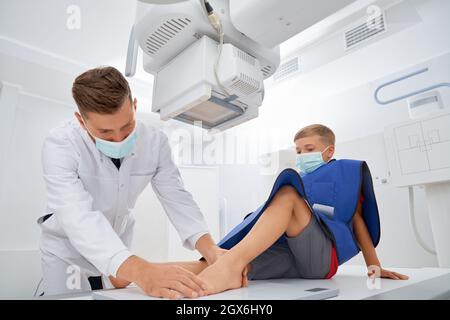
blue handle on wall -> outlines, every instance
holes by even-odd
[[[450,83],[441,83],[430,86],[398,97],[396,98],[385,101],[380,100],[378,96],[380,90],[388,86],[393,84],[415,76],[429,71],[428,67],[423,69],[419,70],[409,74],[396,79],[392,80],[381,85],[376,89],[374,94],[374,98],[377,103],[381,105],[385,105],[402,100],[421,93],[441,87],[450,87]]]

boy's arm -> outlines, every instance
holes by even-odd
[[[370,235],[363,218],[362,213],[362,206],[360,201],[353,219],[353,227],[357,242],[363,254],[367,267],[373,266],[377,266],[380,271],[380,278],[388,278],[396,280],[405,280],[409,278],[404,275],[394,272],[389,271],[382,268],[371,239]],[[370,269],[373,271],[368,274],[370,276],[374,275],[375,270]]]

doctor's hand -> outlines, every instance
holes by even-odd
[[[204,259],[205,258],[209,266],[215,262],[229,250],[223,249],[221,248],[216,245],[209,249],[205,255]]]
[[[180,299],[184,297],[191,298],[196,298],[203,295],[206,288],[206,284],[193,273],[177,265],[169,265],[150,263],[136,256],[130,256],[119,268],[117,274],[118,278],[124,279],[133,282],[141,288],[147,295],[157,297],[172,299]]]
[[[127,287],[131,282],[117,278],[110,276],[109,275],[109,279],[111,283],[116,289],[123,288]]]

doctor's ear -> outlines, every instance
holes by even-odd
[[[74,114],[79,122],[81,127],[85,129],[86,129],[83,121],[83,118],[82,118],[80,113],[79,112],[75,112]]]
[[[137,109],[137,100],[135,97],[133,102],[134,110],[135,112]]]

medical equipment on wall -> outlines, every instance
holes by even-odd
[[[172,1],[164,4],[159,0],[139,0],[137,4],[136,21],[131,31],[128,49],[126,68],[126,75],[131,76],[135,74],[138,47],[143,50],[143,69],[155,76],[152,111],[159,113],[162,120],[175,119],[193,124],[200,120],[205,128],[223,130],[234,126],[258,116],[258,109],[264,99],[264,87],[263,80],[271,76],[277,69],[280,61],[280,50],[278,45],[354,1],[350,0],[329,1],[283,0],[282,4],[277,0],[198,0]]]
[[[404,100],[407,104],[411,120],[401,123],[391,125],[385,128],[385,142],[392,183],[395,187],[408,187],[409,205],[409,213],[412,230],[418,242],[427,252],[437,255],[439,266],[444,267],[450,267],[450,202],[450,113],[448,107],[450,100],[450,84],[448,71],[450,67],[450,53],[445,53],[410,69],[393,76],[379,84],[374,93],[375,101],[382,105],[387,105]],[[419,234],[416,223],[414,205],[414,186],[424,186],[435,249],[429,247]],[[391,97],[383,100],[379,97],[381,90],[386,91],[383,95]]]
[[[450,267],[450,146],[450,114],[448,111],[433,115],[418,120],[392,125],[385,129],[385,139],[392,182],[396,187],[408,187],[411,225],[414,233],[419,243],[426,251],[437,254],[438,263],[440,267]],[[435,246],[435,250],[428,247],[418,233],[414,213],[414,186],[424,186],[427,202],[432,232]]]

